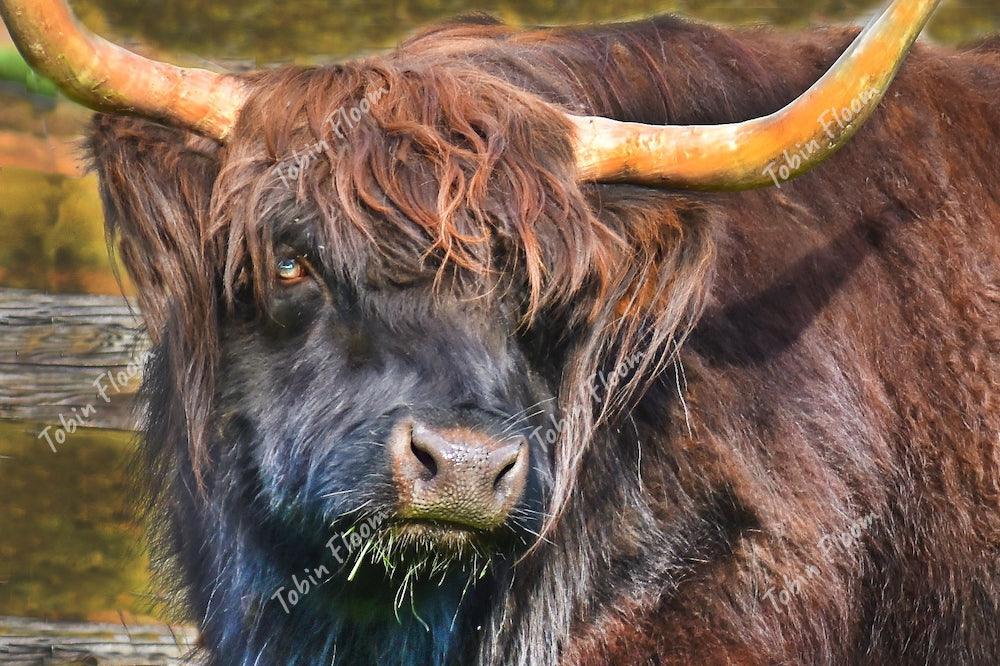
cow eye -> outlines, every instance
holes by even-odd
[[[278,259],[277,266],[278,277],[283,281],[292,283],[299,281],[306,276],[306,269],[303,263],[300,259],[292,257],[287,257]]]

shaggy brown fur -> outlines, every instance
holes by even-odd
[[[149,461],[165,477],[156,499],[169,515],[169,548],[218,662],[330,663],[331,644],[306,642],[326,620],[269,614],[275,572],[267,549],[248,556],[256,514],[241,512],[225,436],[228,382],[238,326],[263,326],[276,305],[272,272],[277,247],[296,234],[307,236],[314,268],[328,282],[351,286],[360,310],[393,321],[390,291],[423,284],[426,310],[480,300],[484,310],[508,312],[510,329],[553,395],[565,425],[552,451],[545,539],[483,588],[470,630],[425,653],[391,643],[397,663],[562,664],[995,664],[1000,662],[1000,396],[1000,205],[995,170],[1000,134],[1000,56],[987,46],[963,54],[920,44],[868,124],[829,162],[778,189],[735,194],[686,194],[621,185],[580,185],[575,180],[566,122],[551,108],[651,123],[706,124],[741,120],[773,112],[810,86],[840,54],[856,33],[837,29],[792,35],[756,30],[735,32],[663,18],[632,24],[519,32],[489,21],[444,25],[388,54],[326,68],[260,73],[227,147],[135,120],[97,117],[93,142],[109,217],[160,355],[152,368]],[[341,139],[331,131],[328,115],[382,89],[388,90]],[[275,165],[318,144],[317,156],[289,190],[274,171]],[[589,391],[597,374],[615,376],[599,403]],[[611,372],[637,356],[642,358],[627,377]]]

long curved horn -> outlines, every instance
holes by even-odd
[[[862,32],[828,72],[799,97],[772,115],[739,123],[705,126],[655,126],[596,117],[566,116],[576,126],[576,157],[581,181],[628,182],[685,189],[737,191],[775,185],[812,169],[846,143],[870,116],[891,83],[904,58],[940,0],[897,0]]]
[[[227,139],[247,94],[238,78],[199,69],[187,69],[147,59],[117,46],[95,35],[80,25],[66,4],[60,0],[0,0],[0,14],[22,56],[41,74],[54,81],[67,96],[95,110],[130,113],[191,130],[219,140]]]

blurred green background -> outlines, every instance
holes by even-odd
[[[768,2],[675,0],[478,0],[412,1],[352,0],[337,3],[315,0],[285,3],[263,0],[78,0],[72,4],[83,21],[96,32],[148,55],[180,64],[243,69],[288,62],[323,63],[390,47],[419,27],[437,19],[482,10],[517,24],[556,24],[632,18],[671,11],[711,22],[797,26],[864,21],[885,3],[871,0],[772,0]],[[82,428],[55,454],[38,438],[39,424],[0,420],[0,615],[114,621],[123,610],[131,620],[150,618],[145,559],[139,547],[141,530],[128,508],[124,469],[131,447],[129,433]],[[36,79],[16,54],[6,34],[0,28],[0,286],[46,291],[120,294],[105,247],[95,178],[83,175],[77,158],[80,133],[90,113],[56,95],[50,85]],[[928,29],[930,38],[954,44],[1000,30],[1000,3],[946,0]]]

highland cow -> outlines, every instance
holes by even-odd
[[[913,49],[885,97],[864,81],[846,99],[814,109],[809,132],[748,169],[754,182],[706,175],[682,178],[643,171],[633,151],[606,177],[586,177],[568,113],[656,126],[711,126],[767,117],[812,86],[857,36],[848,28],[789,33],[725,29],[663,17],[628,24],[521,31],[481,18],[443,24],[382,55],[319,68],[289,67],[211,83],[239,90],[238,118],[179,121],[158,107],[127,108],[181,128],[114,114],[97,115],[90,140],[111,234],[135,283],[154,349],[143,383],[149,406],[142,441],[163,564],[200,628],[212,664],[540,665],[657,664],[1000,664],[1000,213],[995,148],[1000,142],[1000,50],[986,46],[959,51],[923,44]]]

